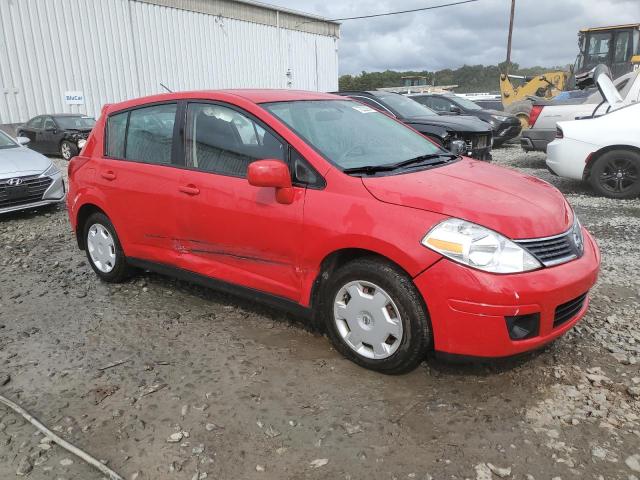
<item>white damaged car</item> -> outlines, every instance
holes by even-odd
[[[637,197],[640,193],[640,103],[633,103],[599,117],[572,121],[558,122],[557,127],[556,139],[548,145],[546,163],[550,170],[559,176],[588,182],[596,192],[604,196],[621,199]],[[623,101],[620,95],[609,78],[601,77],[597,82],[599,89],[611,106]]]
[[[29,138],[21,137],[14,139],[0,130],[0,214],[58,203],[65,199],[66,193],[62,174],[52,161],[46,157],[24,146],[29,142]]]

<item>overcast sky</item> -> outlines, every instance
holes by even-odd
[[[340,57],[340,74],[385,70],[438,70],[444,68],[455,68],[464,64],[496,64],[505,60],[510,6],[511,0],[480,0],[475,3],[449,7],[437,10],[370,19],[346,21],[341,26]],[[524,66],[552,66],[573,63],[577,54],[577,33],[580,28],[636,22],[640,22],[640,0],[517,0],[513,41],[512,61]],[[449,0],[263,0],[269,3],[330,18],[340,18],[408,9],[453,2]]]

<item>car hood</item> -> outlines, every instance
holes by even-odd
[[[34,151],[24,147],[17,147],[19,148],[0,149],[0,179],[12,178],[13,177],[39,174],[45,171],[51,164],[51,160],[44,156]]]
[[[469,159],[464,159],[441,167],[412,173],[380,177],[362,177],[363,185],[377,199],[384,202],[433,212],[466,220],[489,228],[513,239],[543,238],[565,232],[573,225],[573,213],[562,194],[554,187],[540,179],[522,174],[512,170]]]
[[[458,116],[448,115],[446,116],[435,115],[431,116],[410,117],[403,120],[410,125],[430,125],[441,126],[455,131],[478,132],[485,132],[490,130],[490,126],[485,122],[471,116]]]

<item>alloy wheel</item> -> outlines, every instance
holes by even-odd
[[[622,158],[613,158],[606,163],[599,177],[599,182],[603,189],[616,194],[623,194],[634,187],[639,178],[639,174],[638,167],[631,160]]]
[[[399,311],[395,303],[389,294],[381,288],[373,283],[359,280],[350,282],[339,289],[334,301],[334,320],[339,334],[342,339],[350,348],[363,357],[376,360],[388,358],[398,350],[403,338],[403,326]]]
[[[67,142],[63,142],[61,146],[61,153],[62,157],[66,160],[70,160],[72,152],[71,151],[71,145]]]
[[[91,259],[96,268],[103,273],[108,273],[112,271],[115,266],[116,260],[116,250],[114,238],[107,229],[101,224],[94,224],[89,228],[87,236],[87,248]]]

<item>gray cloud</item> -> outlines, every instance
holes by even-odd
[[[340,52],[340,74],[357,73],[363,70],[434,70],[459,67],[464,64],[495,64],[505,60],[510,0],[481,0],[475,3],[419,13],[344,22],[341,31]],[[577,54],[577,33],[580,28],[636,22],[640,22],[640,0],[517,0],[512,60],[523,66],[552,66],[573,63]],[[422,7],[446,2],[442,0],[363,0],[355,1],[333,0],[271,0],[270,3],[331,18],[336,18]]]

